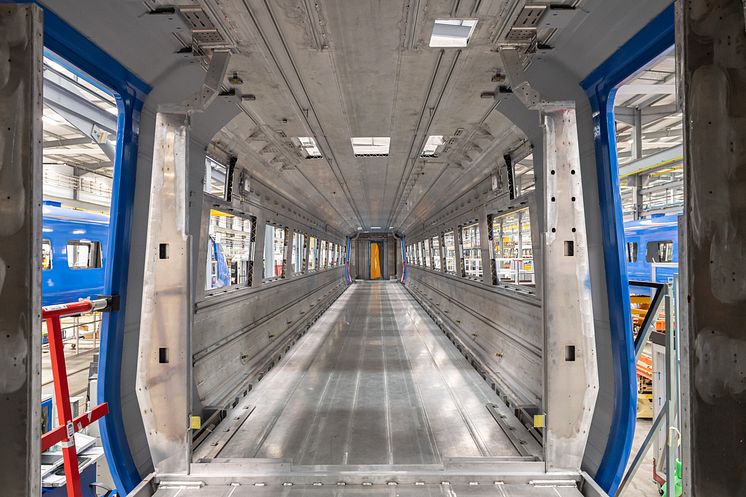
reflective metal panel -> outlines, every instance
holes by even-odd
[[[42,61],[42,11],[34,4],[14,5],[0,5],[0,425],[3,431],[3,441],[0,445],[0,494],[9,496],[40,495],[40,405],[41,241],[41,207],[42,173],[41,169]]]
[[[547,417],[544,438],[545,458],[548,471],[561,469],[578,470],[582,463],[598,390],[598,377],[588,252],[575,111],[571,104],[567,105],[543,105],[542,113],[545,151],[544,174],[544,189],[545,221],[543,266],[544,270],[543,310],[544,314],[544,409]]]
[[[189,124],[185,113],[157,113],[156,123],[145,270],[146,277],[144,282],[137,375],[137,394],[152,458],[157,473],[184,473],[188,471],[191,441],[189,420],[192,387],[191,368],[191,321],[192,304],[191,287],[190,239],[187,232],[187,179]]]

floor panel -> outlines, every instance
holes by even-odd
[[[333,305],[278,365],[270,371],[245,400],[254,410],[233,437],[215,456],[221,458],[268,458],[288,460],[301,465],[408,464],[441,464],[445,458],[518,456],[517,450],[486,408],[487,403],[503,404],[400,284],[380,283],[356,283]]]

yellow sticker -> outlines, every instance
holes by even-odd
[[[199,416],[191,416],[191,428],[195,430],[199,430],[201,427],[201,417]]]
[[[544,428],[545,426],[545,415],[534,415],[534,427],[537,428]]]

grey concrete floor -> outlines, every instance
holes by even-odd
[[[653,448],[651,447],[646,454],[642,464],[623,497],[660,497],[657,485],[653,480],[652,476],[653,460]],[[638,419],[632,448],[631,459],[633,459],[637,453],[652,424],[652,420],[642,419]]]

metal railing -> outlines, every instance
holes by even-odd
[[[645,345],[650,337],[662,304],[665,323],[665,355],[666,361],[665,374],[666,396],[664,403],[626,473],[614,497],[622,497],[639,469],[659,430],[664,425],[666,429],[663,450],[663,459],[665,463],[665,497],[677,496],[676,472],[679,446],[681,436],[679,424],[679,334],[678,319],[675,319],[678,299],[678,275],[672,285],[649,282],[629,281],[630,286],[634,286],[652,288],[656,290],[635,342],[635,364],[639,360]]]

